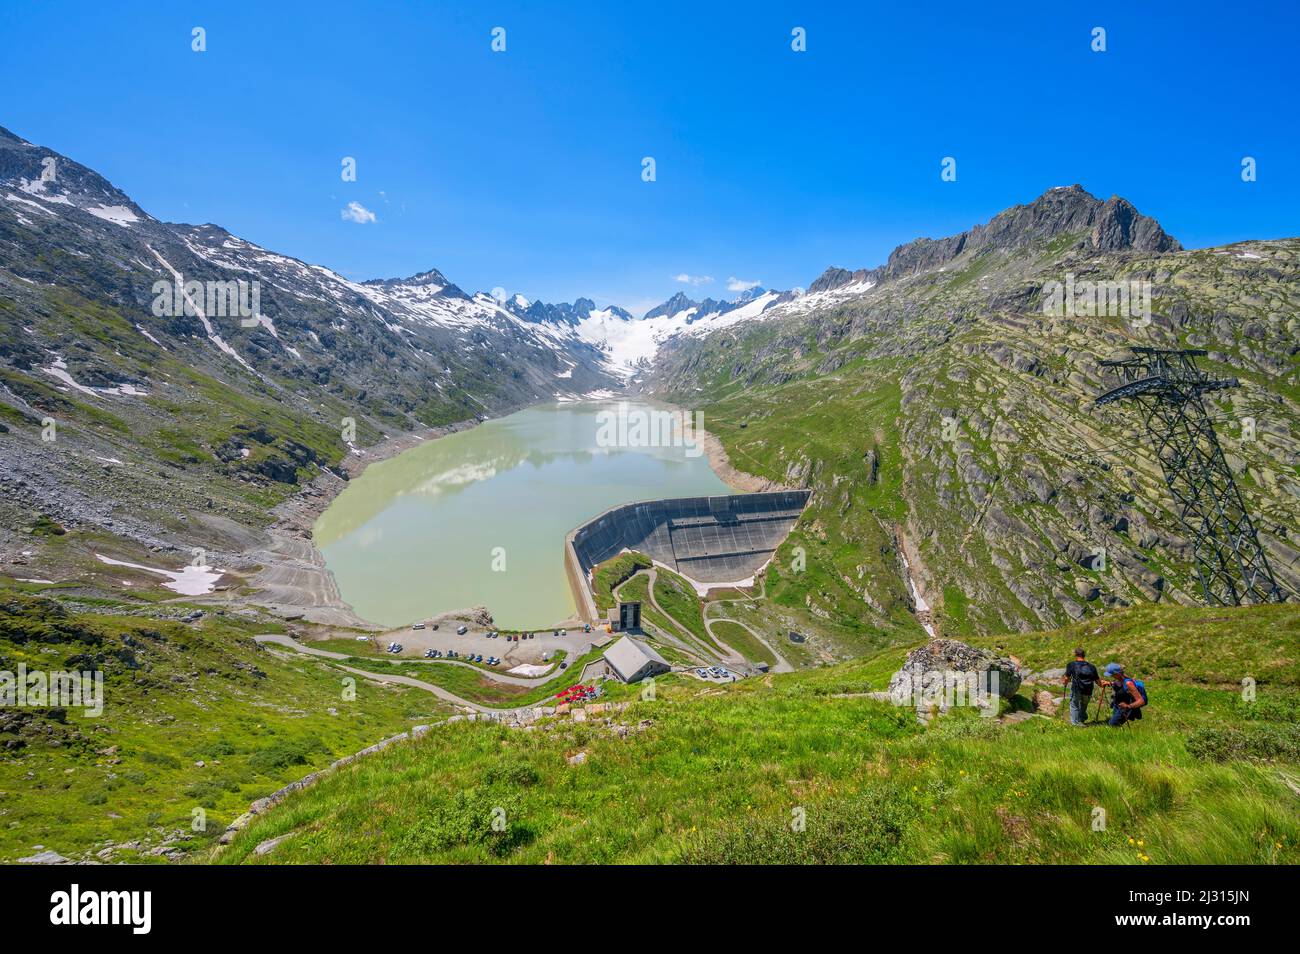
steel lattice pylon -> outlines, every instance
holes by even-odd
[[[1282,602],[1284,598],[1230,471],[1201,396],[1239,385],[1236,379],[1212,379],[1197,368],[1194,358],[1208,354],[1202,350],[1167,350],[1135,346],[1132,357],[1100,362],[1103,366],[1117,369],[1125,382],[1095,399],[1098,406],[1128,400],[1143,410],[1144,425],[1160,463],[1182,525],[1192,537],[1197,569],[1204,597],[1209,604],[1238,605],[1245,603]]]

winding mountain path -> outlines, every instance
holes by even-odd
[[[613,590],[614,599],[621,599],[621,589],[639,575],[645,575],[648,579],[647,590],[651,604],[658,613],[668,620],[680,631],[681,635],[662,631],[648,620],[643,619],[643,626],[648,625],[675,648],[693,658],[701,665],[708,663],[717,656],[710,648],[706,647],[673,617],[662,609],[654,598],[655,569],[652,567],[636,572]]]
[[[558,675],[560,670],[554,666],[545,675],[534,677],[517,676],[482,668],[460,660],[441,658],[434,660],[406,659],[396,657],[382,660],[397,665],[416,667],[431,665],[453,665],[471,669],[483,677],[496,682],[530,688],[534,688],[550,681]],[[307,654],[338,660],[356,657],[362,654],[349,654],[317,648],[297,642],[290,637],[278,634],[267,634],[254,637],[255,641],[262,643],[273,643],[295,649]],[[413,667],[412,671],[419,671]]]
[[[773,645],[750,625],[739,619],[724,617],[710,617],[706,615],[704,619],[705,625],[712,637],[721,645],[727,645],[713,632],[711,624],[718,622],[726,622],[741,626],[751,634],[757,641],[771,652],[776,661],[772,671],[776,673],[791,672],[795,670]]]
[[[403,675],[383,674],[340,664],[340,660],[351,658],[347,654],[319,649],[301,644],[286,636],[278,634],[266,634],[253,637],[256,642],[281,646],[303,654],[327,659],[335,663],[340,670],[374,681],[395,683],[425,690],[446,701],[485,714],[502,715],[530,710],[545,704],[545,700],[530,704],[495,708],[470,701],[434,684]],[[551,676],[530,680],[519,677],[509,677],[509,681],[521,685],[535,686],[540,685],[555,677]],[[501,680],[503,674],[484,673],[476,667],[468,666],[484,675]],[[445,660],[441,662],[466,666],[453,660]]]

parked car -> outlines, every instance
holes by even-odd
[[[412,625],[412,630],[423,630],[426,628],[424,623],[416,623]]]
[[[465,635],[467,632],[467,627],[463,625],[458,626],[456,631],[458,635]]]

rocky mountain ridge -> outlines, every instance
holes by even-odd
[[[830,269],[801,298],[745,324],[702,338],[679,338],[663,347],[643,380],[646,393],[700,410],[731,455],[764,478],[815,487],[805,539],[809,575],[792,574],[790,557],[775,559],[769,589],[847,632],[885,625],[924,603],[943,632],[956,635],[1053,625],[1138,601],[1198,601],[1191,547],[1164,486],[1161,462],[1138,417],[1119,407],[1093,410],[1092,400],[1115,382],[1100,362],[1135,345],[1206,349],[1205,370],[1240,380],[1240,387],[1206,398],[1220,438],[1279,580],[1293,593],[1300,585],[1300,239],[1253,242],[1187,252],[1155,222],[1118,197],[1103,202],[1073,187],[1052,192],[959,235],[900,246],[883,267],[858,272]],[[1048,307],[1051,288],[1069,280],[1125,290],[1150,303],[1149,315],[1097,300],[1065,312]]]
[[[850,270],[831,266],[809,286],[809,293],[823,292],[855,283],[875,283],[946,264],[965,253],[996,249],[1006,251],[1052,242],[1065,236],[1075,249],[1087,252],[1176,252],[1182,246],[1153,219],[1138,213],[1131,203],[1117,195],[1103,201],[1086,192],[1080,184],[1050,189],[1032,202],[1007,209],[983,225],[943,239],[920,238],[895,248],[884,265],[871,269]]]

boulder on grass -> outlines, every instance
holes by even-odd
[[[971,646],[956,640],[940,638],[914,650],[907,656],[904,666],[890,677],[889,692],[891,700],[900,705],[913,704],[920,698],[925,707],[945,711],[952,704],[979,704],[971,696],[978,694],[986,697],[994,693],[1007,699],[1015,694],[1022,681],[1019,668],[1013,660],[997,656],[988,650]],[[946,684],[960,687],[966,694],[941,691]]]
[[[1036,711],[1048,717],[1053,717],[1057,714],[1061,697],[1056,696],[1045,690],[1041,690],[1034,694],[1034,706]]]

